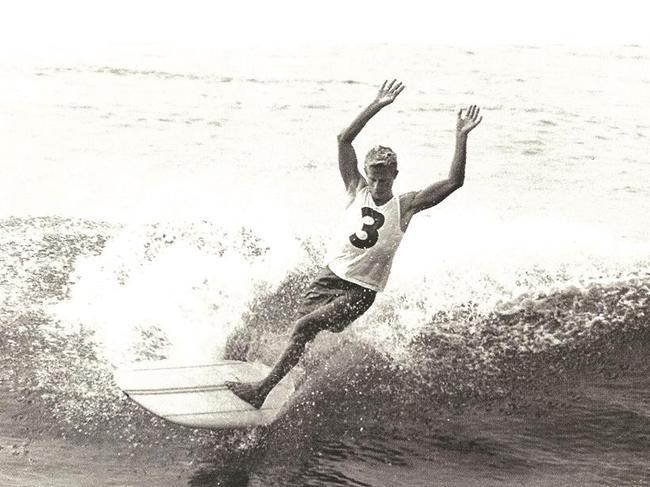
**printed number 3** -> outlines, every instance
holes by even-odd
[[[382,227],[385,221],[384,215],[369,207],[362,207],[361,209],[363,226],[361,230],[356,232],[349,237],[351,244],[358,248],[365,249],[369,248],[375,245],[379,236],[378,229]]]

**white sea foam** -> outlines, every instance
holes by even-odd
[[[222,357],[226,340],[232,329],[240,324],[240,318],[259,289],[277,284],[286,273],[286,269],[305,257],[299,241],[284,239],[279,245],[275,233],[266,233],[268,241],[242,226],[222,226],[217,228],[205,222],[190,226],[184,226],[158,224],[153,226],[127,226],[107,244],[101,255],[78,259],[72,278],[73,284],[69,299],[55,305],[52,310],[69,328],[88,327],[95,331],[99,344],[109,360],[115,364],[135,359],[143,333],[159,332],[169,346],[163,349],[166,356],[183,360],[212,360]]]

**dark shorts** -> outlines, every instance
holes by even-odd
[[[298,317],[302,317],[318,310],[330,303],[336,302],[344,312],[342,317],[326,328],[332,331],[340,331],[370,308],[376,297],[377,292],[337,277],[328,267],[324,267],[313,280],[304,294],[298,310]]]

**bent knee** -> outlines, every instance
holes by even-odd
[[[314,339],[319,332],[323,329],[322,325],[314,319],[309,319],[308,317],[304,317],[298,320],[297,319],[292,335],[292,340],[298,342],[308,342]]]
[[[314,339],[319,332],[325,330],[335,332],[339,332],[343,330],[368,310],[374,302],[376,296],[376,292],[371,290],[364,290],[360,292],[350,293],[342,297],[320,309],[313,312],[297,320],[292,337],[293,340],[307,342]]]

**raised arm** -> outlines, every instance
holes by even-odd
[[[434,206],[441,202],[452,193],[463,185],[465,176],[466,155],[468,134],[481,122],[482,118],[479,114],[480,109],[476,105],[472,105],[468,108],[459,110],[456,125],[456,143],[454,155],[448,177],[429,186],[422,190],[409,193],[402,196],[401,207],[403,208],[402,215],[402,225],[404,229],[414,214]]]
[[[338,146],[339,168],[346,189],[351,199],[355,196],[357,191],[367,183],[359,171],[357,157],[352,142],[370,119],[386,106],[392,103],[405,87],[401,83],[394,80],[389,83],[385,80],[374,100],[355,118],[351,124],[338,135]]]

